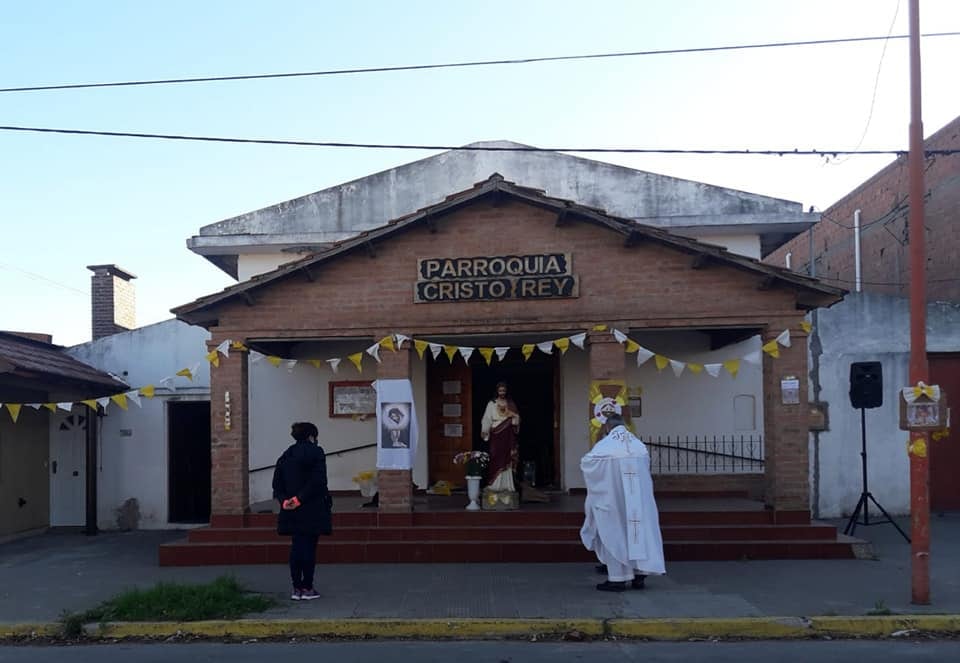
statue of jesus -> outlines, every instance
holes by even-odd
[[[489,469],[490,489],[495,491],[516,492],[513,474],[518,455],[517,442],[517,434],[519,430],[520,419],[516,405],[508,396],[507,384],[500,381],[496,386],[496,397],[488,402],[481,423],[481,436],[485,441],[489,441],[490,464]]]

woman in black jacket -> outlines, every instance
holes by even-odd
[[[326,463],[324,451],[317,443],[318,429],[313,423],[300,422],[292,424],[291,435],[296,441],[278,458],[273,479],[273,495],[282,504],[278,519],[278,534],[292,536],[289,562],[293,587],[291,600],[312,600],[320,597],[314,588],[314,573],[316,562],[316,548],[319,535],[330,535],[332,531],[332,501],[328,489]]]

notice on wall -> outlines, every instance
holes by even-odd
[[[785,376],[781,381],[781,395],[783,404],[799,404],[800,400],[800,385],[799,380],[794,376]]]

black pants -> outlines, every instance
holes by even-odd
[[[314,585],[314,574],[316,562],[316,548],[318,540],[318,535],[294,534],[292,537],[289,560],[292,583],[294,588],[303,589],[312,589]]]

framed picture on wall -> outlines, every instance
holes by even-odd
[[[376,392],[369,381],[330,381],[329,386],[329,418],[351,418],[359,416],[372,416],[376,414]]]

